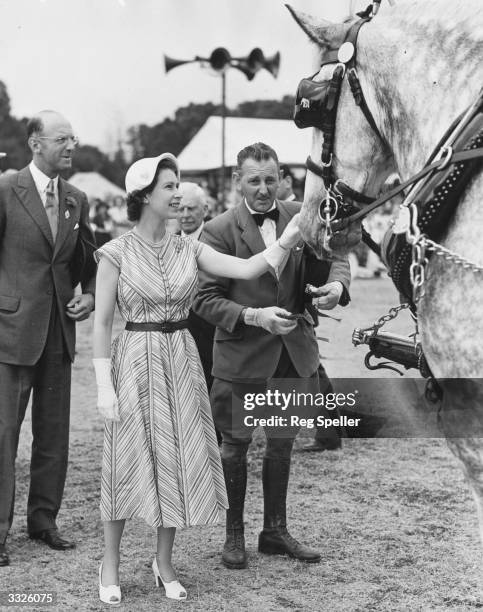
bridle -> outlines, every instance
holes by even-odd
[[[371,128],[382,143],[387,145],[381,134],[365,100],[357,73],[356,64],[357,39],[361,27],[373,18],[367,11],[361,18],[352,24],[339,48],[326,53],[319,69],[327,65],[336,64],[330,81],[314,81],[315,75],[301,81],[297,93],[294,117],[296,125],[301,128],[315,127],[321,130],[324,136],[319,164],[309,155],[306,161],[307,170],[322,178],[325,190],[325,195],[318,208],[319,219],[326,229],[323,246],[328,247],[332,232],[332,224],[336,219],[347,218],[361,210],[354,202],[369,204],[376,200],[350,187],[341,179],[335,177],[333,166],[335,133],[339,98],[344,78],[347,78],[355,104],[359,106]],[[378,247],[364,230],[363,238],[373,249]]]
[[[378,198],[366,195],[352,188],[334,174],[333,165],[335,136],[338,106],[343,80],[347,77],[355,104],[359,106],[371,128],[386,148],[388,145],[381,133],[365,100],[356,69],[357,39],[361,27],[370,21],[375,14],[368,9],[363,13],[359,13],[360,19],[352,24],[339,48],[326,53],[320,67],[330,64],[336,64],[331,79],[327,81],[313,81],[318,72],[300,82],[297,92],[294,113],[294,120],[298,128],[314,127],[322,131],[324,136],[319,164],[309,155],[306,161],[307,170],[320,177],[324,183],[325,193],[318,207],[318,216],[325,229],[324,248],[330,251],[330,241],[335,233],[344,229],[354,222],[361,221],[370,213],[404,191],[408,187],[417,185],[418,192],[424,184],[423,178],[446,169],[448,165],[483,157],[483,148],[474,148],[455,152],[451,146],[458,132],[463,130],[483,105],[483,90],[470,108],[454,122],[431,155],[427,163],[419,172]],[[379,254],[380,249],[362,227],[362,240]],[[363,204],[365,208],[360,208],[355,202]],[[411,191],[410,196],[415,197]]]

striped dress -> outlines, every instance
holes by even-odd
[[[223,474],[203,371],[195,343],[189,331],[182,329],[172,333],[128,331],[124,330],[115,340],[112,347],[112,377],[119,403],[120,421],[105,423],[101,492],[101,515],[103,520],[142,518],[151,526],[177,527],[217,523],[222,510],[228,507]],[[96,252],[96,259],[105,256],[120,269],[116,304],[125,321],[142,322],[178,321],[187,318],[197,287],[197,256],[201,243],[167,233],[160,243],[152,244],[133,230],[106,244]]]

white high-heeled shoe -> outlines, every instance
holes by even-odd
[[[177,600],[187,600],[187,592],[177,579],[170,582],[165,582],[160,575],[157,563],[157,559],[155,555],[152,565],[153,572],[155,577],[156,585],[157,587],[164,586],[166,597]]]
[[[114,585],[102,586],[102,573],[103,563],[101,562],[99,569],[99,599],[103,602],[115,606],[119,605],[121,602],[121,591],[119,585]]]

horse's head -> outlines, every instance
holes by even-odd
[[[342,81],[336,115],[332,163],[333,177],[342,181],[353,189],[373,197],[378,196],[388,176],[396,171],[392,155],[385,143],[369,123],[360,107],[356,105],[346,74]],[[318,47],[317,52],[318,72],[313,81],[326,81],[331,79],[337,64],[337,59],[320,67],[321,63],[326,62],[329,53],[334,54],[343,44],[350,28],[357,19],[352,19],[340,24],[334,24],[297,11],[288,6],[295,20]],[[307,174],[301,222],[301,228],[305,239],[320,256],[322,247],[325,228],[319,217],[320,204],[325,198],[326,192],[322,178],[315,173],[309,170]],[[362,47],[364,29],[362,27],[357,48],[357,72],[364,97],[376,124],[380,119],[377,108],[375,92],[369,73],[365,68],[368,60]],[[320,165],[324,134],[321,129],[314,128],[311,155],[312,160]],[[352,243],[360,238],[360,225],[350,236]],[[349,248],[346,240],[343,248]]]

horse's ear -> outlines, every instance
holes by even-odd
[[[332,48],[335,42],[338,42],[345,35],[345,29],[343,24],[337,24],[312,16],[301,11],[297,11],[289,5],[285,5],[292,15],[295,20],[306,33],[312,41],[322,47]]]

